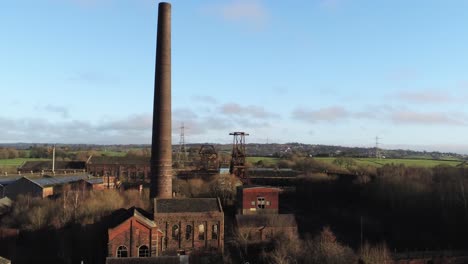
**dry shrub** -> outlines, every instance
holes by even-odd
[[[261,255],[265,263],[288,264],[296,263],[319,264],[352,264],[356,263],[357,257],[351,248],[343,245],[337,241],[335,236],[329,227],[325,227],[319,235],[312,239],[301,240],[296,238],[292,239],[282,235],[278,235],[274,240],[274,249],[270,252],[265,252]]]
[[[233,202],[235,199],[237,186],[243,185],[242,183],[238,178],[233,175],[226,174],[224,175],[216,175],[213,181],[209,182],[210,197],[219,197],[224,206]]]
[[[343,245],[337,241],[335,236],[329,227],[324,227],[320,234],[312,240],[307,240],[304,247],[305,257],[303,263],[319,264],[323,263],[332,264],[339,264],[356,263],[356,257],[352,249],[348,247]]]
[[[385,243],[380,244],[375,246],[373,246],[367,243],[365,243],[361,250],[360,249],[359,255],[361,263],[370,264],[387,264],[394,263],[391,255],[390,251]]]

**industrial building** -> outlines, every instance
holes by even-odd
[[[113,176],[118,178],[123,177],[129,180],[137,180],[148,179],[150,174],[150,159],[147,157],[118,157],[96,156],[92,156],[86,163],[86,168],[88,173],[94,176]]]
[[[103,189],[104,187],[102,178],[91,178],[86,174],[77,175],[56,177],[31,178],[24,176],[7,185],[5,189],[5,195],[14,200],[19,195],[27,195],[33,197],[43,198],[60,194],[65,185],[71,185],[72,189],[78,189],[81,185],[81,189],[86,188],[86,190],[95,189]]]
[[[207,252],[223,252],[224,242],[224,213],[219,199],[211,198],[186,198],[160,199],[156,198],[154,204],[154,218],[157,225],[162,232],[163,236],[161,240],[161,252],[165,252],[168,254],[189,254],[193,251],[202,249]]]
[[[279,195],[280,189],[276,188],[263,186],[248,185],[246,186],[241,186],[237,187],[237,200],[240,206],[238,206],[238,214],[246,215],[251,214],[278,214],[279,206]]]
[[[280,189],[272,187],[262,186],[248,186],[239,186],[237,190],[237,201],[238,205],[236,219],[236,225],[238,234],[245,239],[251,241],[264,241],[270,239],[279,234],[292,238],[297,238],[297,223],[293,214],[279,214],[279,197]]]

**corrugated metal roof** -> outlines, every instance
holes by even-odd
[[[82,180],[86,180],[88,179],[88,175],[86,174],[83,174],[79,175],[66,176],[58,177],[54,177],[36,178],[32,179],[28,178],[31,182],[35,183],[43,187],[53,186],[56,185],[60,185],[78,181],[84,179]]]
[[[22,177],[23,176],[14,176],[16,177],[0,178],[0,184],[4,186],[8,185],[14,182]]]
[[[103,182],[103,178],[90,178],[92,179],[84,180],[87,182],[91,184],[102,184]]]

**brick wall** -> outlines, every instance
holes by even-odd
[[[297,227],[268,227],[268,226],[261,229],[258,227],[238,227],[238,231],[243,239],[251,241],[265,241],[270,239],[277,235],[282,234],[291,239],[295,239],[299,237],[298,236]]]
[[[279,202],[279,190],[275,188],[261,187],[257,187],[255,188],[247,188],[238,190],[238,199],[240,207],[238,211],[241,214],[256,214],[261,213],[274,214],[278,214]],[[260,208],[261,201],[258,200],[259,197],[264,198],[263,203],[264,208]]]
[[[196,249],[202,249],[200,250],[223,252],[224,242],[224,217],[222,212],[214,212],[192,213],[185,212],[183,213],[159,213],[155,214],[155,221],[160,230],[163,232],[162,245],[163,254],[169,255],[183,251],[187,254]],[[199,238],[200,231],[200,225],[204,226],[203,239]],[[217,226],[217,236],[213,229],[214,224]],[[177,232],[172,231],[174,226],[179,227]],[[192,232],[188,232],[187,226],[190,226]]]
[[[117,249],[121,246],[125,246],[128,250],[128,257],[138,257],[138,251],[140,246],[145,245],[150,249],[150,256],[157,256],[158,252],[157,248],[158,246],[157,239],[158,241],[158,232],[156,227],[150,227],[140,222],[134,215],[116,227],[109,230],[108,234],[109,238],[108,247],[108,257],[117,257]]]

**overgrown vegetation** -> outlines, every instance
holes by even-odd
[[[28,196],[19,196],[13,204],[12,210],[9,214],[2,218],[0,225],[4,227],[17,228],[23,230],[34,231],[49,228],[58,229],[71,224],[87,225],[96,223],[100,221],[102,217],[109,215],[114,211],[120,208],[128,208],[132,206],[140,207],[147,210],[150,209],[149,196],[146,190],[140,194],[137,190],[128,190],[124,192],[120,192],[116,190],[90,191],[64,190],[61,196],[56,199],[46,199],[32,198]]]
[[[292,238],[279,234],[270,241],[261,243],[251,243],[241,238],[235,239],[234,244],[235,252],[231,254],[228,262],[235,263],[241,262],[258,263],[287,264],[353,264],[357,263],[368,264],[380,264],[393,263],[391,254],[385,244],[378,244],[376,247],[366,243],[364,247],[358,252],[338,241],[335,235],[327,225],[314,237],[307,237],[303,239],[296,238]]]
[[[420,249],[435,249],[464,248],[468,245],[464,239],[468,234],[468,172],[464,167],[438,166],[433,168],[409,167],[402,165],[384,165],[373,174],[352,174],[333,177],[325,176],[320,180],[313,176],[303,178],[297,183],[296,202],[300,222],[299,226],[305,232],[315,232],[320,225],[329,224],[336,228],[349,244],[356,248],[359,244],[359,236],[356,230],[360,230],[360,221],[363,223],[364,237],[370,241],[376,242],[386,240],[392,250],[402,251]],[[321,216],[317,222],[317,215]],[[317,225],[312,224],[315,220]]]

